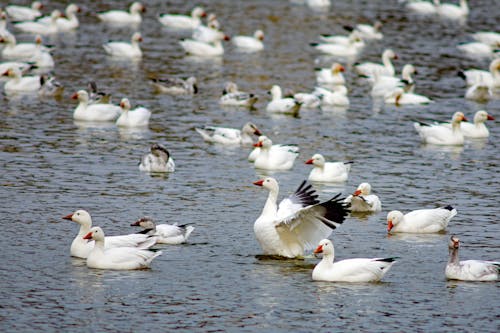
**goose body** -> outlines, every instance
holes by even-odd
[[[414,126],[423,142],[426,143],[438,145],[464,145],[464,137],[461,130],[461,122],[466,120],[466,119],[462,112],[457,112],[452,116],[451,129],[449,126],[441,124],[434,124],[428,125],[426,124],[414,123]]]
[[[158,20],[161,24],[170,28],[181,29],[194,29],[201,24],[201,17],[207,16],[205,12],[202,7],[195,7],[191,12],[191,16],[179,14],[159,14]]]
[[[285,113],[295,115],[297,115],[300,109],[301,104],[293,98],[286,97],[286,98],[283,97],[281,88],[277,85],[273,85],[270,91],[271,97],[272,95],[272,100],[268,103],[266,107],[266,111],[276,113]]]
[[[4,8],[7,14],[12,21],[32,21],[41,16],[42,15],[41,11],[40,11],[43,7],[42,3],[38,1],[33,1],[30,7],[25,6],[13,5],[9,5]]]
[[[260,148],[260,151],[255,159],[254,164],[255,168],[259,169],[272,170],[288,170],[292,168],[295,161],[299,153],[299,148],[296,146],[285,146],[286,148],[278,146],[274,146],[271,140],[264,136],[260,136],[258,142],[254,146]]]
[[[72,95],[72,99],[76,99],[80,102],[73,112],[73,118],[78,121],[103,122],[111,121],[115,121],[119,117],[121,113],[121,108],[116,105],[105,103],[99,103],[89,104],[89,95],[85,90],[81,90],[76,93]]]
[[[393,233],[434,233],[444,231],[447,227],[449,222],[457,213],[456,209],[450,206],[446,206],[441,208],[429,209],[421,209],[412,211],[406,214],[396,210],[388,213],[387,218],[388,225],[387,228],[388,232]]]
[[[305,163],[313,165],[313,168],[310,173],[308,179],[309,181],[322,182],[343,182],[347,180],[348,176],[351,166],[352,162],[325,162],[325,158],[320,154],[315,154]]]
[[[135,2],[130,5],[129,11],[116,10],[112,10],[105,12],[98,13],[97,16],[100,20],[106,23],[123,25],[128,24],[136,25],[141,23],[142,20],[141,13],[145,11],[145,7],[139,2]]]
[[[38,50],[42,50],[47,52],[50,50],[42,45],[41,44],[41,40],[39,36],[37,36],[36,43],[17,43],[16,38],[12,35],[0,36],[0,41],[5,45],[1,51],[2,57],[5,59],[15,60],[22,61],[30,61],[36,55]]]
[[[151,115],[151,111],[146,108],[142,107],[138,107],[132,110],[131,111],[131,106],[129,101],[127,98],[123,98],[120,103],[120,106],[122,110],[121,114],[116,121],[116,125],[120,127],[144,127],[148,126]]]
[[[500,88],[500,59],[495,59],[490,63],[489,67],[489,71],[474,69],[463,71],[459,71],[459,76],[463,78],[466,82],[466,86],[471,86],[477,83],[481,82],[487,85],[493,89]]]
[[[474,39],[480,42],[487,44],[491,46],[496,46],[500,45],[500,33],[496,32],[488,31],[481,31],[474,33],[470,36]]]
[[[405,92],[403,88],[397,87],[393,91],[388,93],[383,101],[387,104],[393,104],[397,106],[404,105],[409,105],[428,104],[432,102],[432,100],[425,96],[409,92]]]
[[[437,12],[440,16],[444,18],[453,20],[464,19],[468,16],[469,10],[467,0],[459,0],[459,5],[454,4],[450,3],[440,3],[440,1],[436,1]]]
[[[351,212],[360,213],[371,213],[381,211],[381,202],[378,196],[371,193],[371,185],[368,183],[361,183],[353,194],[345,198],[345,202],[350,204]]]
[[[252,52],[259,51],[264,49],[264,45],[262,41],[264,40],[264,34],[262,30],[258,30],[251,36],[234,36],[231,40],[234,46],[238,49],[245,51]]]
[[[57,24],[57,20],[62,17],[62,13],[58,10],[54,10],[51,14],[48,23],[42,23],[35,21],[27,21],[16,23],[15,22],[14,27],[24,32],[33,33],[43,35],[54,34],[60,31],[59,30]]]
[[[142,57],[142,52],[138,43],[142,42],[142,38],[141,33],[137,32],[132,35],[131,43],[116,41],[103,44],[103,47],[107,53],[111,56],[121,58],[127,58],[138,59]]]
[[[403,93],[413,93],[413,90],[415,82],[412,77],[412,75],[417,73],[417,72],[414,66],[410,64],[405,64],[402,70],[402,74],[401,79],[393,76],[380,75],[376,74],[373,78],[372,83],[372,90],[371,92],[372,96],[390,96],[392,92],[398,88],[403,88]]]
[[[227,82],[222,95],[219,99],[219,104],[229,106],[239,106],[252,108],[258,100],[257,96],[251,93],[244,92],[239,90],[235,82]]]
[[[65,14],[66,17],[61,17],[57,18],[56,23],[57,28],[58,32],[62,32],[69,31],[73,30],[79,27],[79,22],[78,18],[76,14],[82,11],[76,4],[70,4],[66,7]],[[36,22],[48,25],[52,24],[51,23],[51,17],[47,17],[39,18]]]
[[[397,59],[397,55],[390,49],[386,49],[382,55],[382,64],[367,62],[355,65],[354,67],[357,72],[361,75],[369,77],[372,77],[376,75],[376,72],[378,75],[395,76],[395,70],[393,65],[390,59]]]
[[[412,0],[408,2],[407,1],[406,7],[408,10],[422,15],[433,15],[437,13],[437,9],[435,4],[433,0],[428,1],[420,0]]]
[[[328,89],[320,87],[315,87],[314,94],[320,97],[321,101],[321,105],[336,106],[348,107],[351,104],[347,95],[347,88],[342,85],[337,85],[333,87],[334,90],[332,91]]]
[[[171,77],[166,78],[158,79],[152,79],[152,84],[156,91],[160,93],[165,93],[175,95],[190,95],[198,93],[197,83],[197,79],[194,77],[190,77],[186,79]]]
[[[159,144],[153,144],[150,148],[150,153],[143,155],[140,162],[139,167],[140,171],[155,173],[175,172],[175,163],[168,150],[163,146]]]
[[[252,135],[260,136],[261,134],[257,126],[250,122],[249,122],[244,125],[242,129],[238,129],[222,127],[205,126],[201,128],[194,128],[203,138],[206,142],[217,143],[227,145],[253,145]]]
[[[8,76],[8,80],[4,86],[4,91],[7,95],[11,94],[28,93],[34,93],[39,91],[42,85],[41,78],[40,76],[23,76],[19,68],[10,68],[2,75]]]
[[[345,85],[345,79],[342,73],[346,70],[341,64],[337,63],[333,63],[331,68],[320,68],[316,70],[316,80],[318,84],[339,85]]]
[[[139,226],[145,229],[141,232],[144,234],[147,234],[155,237],[158,244],[163,244],[176,245],[184,243],[187,241],[190,235],[195,228],[189,225],[185,225],[179,226],[175,224],[155,224],[151,218],[146,216],[142,218],[131,224],[131,226]]]
[[[296,145],[284,144],[275,144],[271,146],[271,150],[282,151],[283,154],[287,154],[290,152],[299,151],[299,149]],[[254,148],[251,152],[248,157],[248,161],[251,162],[255,162],[261,151],[261,147],[257,146],[256,148],[254,144]],[[258,141],[265,140],[266,136],[260,136]]]

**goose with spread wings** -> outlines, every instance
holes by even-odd
[[[279,189],[278,182],[273,177],[268,177],[255,182],[254,185],[261,186],[269,190],[269,195],[260,217],[255,221],[254,230],[257,239],[266,255],[276,255],[290,258],[303,257],[305,251],[313,249],[320,240],[328,237],[334,229],[342,223],[349,212],[348,204],[343,203],[338,194],[329,200],[321,202],[317,199],[318,195],[311,185],[304,181],[294,193],[277,204]]]

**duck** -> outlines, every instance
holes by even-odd
[[[298,115],[301,105],[300,103],[293,98],[287,97],[283,99],[281,87],[277,85],[273,85],[271,89],[268,93],[272,95],[272,100],[267,104],[266,109],[267,112],[280,113],[292,114],[293,115]]]
[[[230,37],[221,32],[215,41],[211,43],[206,43],[191,39],[183,39],[179,42],[185,52],[191,55],[202,57],[213,57],[222,56],[224,53],[224,49],[222,45],[222,40],[229,41]]]
[[[103,47],[110,56],[122,58],[127,58],[138,59],[142,57],[142,52],[140,48],[139,43],[143,41],[141,34],[138,32],[136,32],[132,35],[130,43],[117,41],[111,41],[103,45]]]
[[[233,82],[227,82],[223,91],[222,95],[219,99],[219,104],[229,106],[238,106],[252,108],[258,100],[258,98],[255,94],[242,91],[239,90],[237,84]]]
[[[319,240],[329,236],[333,230],[342,224],[349,212],[348,206],[339,199],[340,193],[327,201],[321,202],[317,199],[318,195],[312,186],[304,180],[294,194],[284,199],[278,204],[279,186],[277,180],[271,176],[254,182],[253,184],[264,188],[270,192],[261,214],[254,223],[254,233],[265,255],[274,255],[289,258],[304,257],[305,251],[312,250]]]
[[[186,79],[173,77],[159,78],[154,78],[150,80],[156,92],[161,93],[165,93],[175,95],[192,95],[198,93],[197,81],[196,77],[192,76]]]
[[[455,20],[464,19],[468,16],[469,12],[467,0],[459,0],[459,5],[454,4],[450,3],[442,3],[438,0],[435,3],[437,10],[438,15],[446,19],[450,19]]]
[[[154,236],[158,244],[178,245],[179,244],[186,243],[190,235],[195,228],[190,225],[164,224],[156,224],[150,216],[144,216],[130,225],[133,226],[139,226],[145,229],[141,233]]]
[[[472,138],[476,139],[481,138],[485,138],[489,137],[489,131],[485,124],[486,120],[494,120],[496,119],[485,110],[480,110],[475,113],[473,120],[473,123],[466,122],[462,122],[460,126],[463,135],[467,138]],[[445,125],[451,129],[451,124],[449,123]]]
[[[403,66],[401,78],[399,78],[392,76],[379,75],[377,72],[371,81],[372,85],[372,89],[371,92],[372,96],[386,96],[398,88],[403,88],[405,93],[413,93],[415,85],[415,81],[412,77],[413,74],[417,74],[417,70],[415,68],[412,64],[406,64]]]
[[[175,163],[168,150],[161,144],[156,143],[150,146],[150,153],[143,155],[140,162],[139,167],[140,171],[148,172],[153,173],[158,173],[175,172]]]
[[[34,93],[39,91],[42,85],[41,77],[37,75],[33,76],[23,76],[22,73],[18,67],[13,68],[9,68],[5,73],[4,71],[3,76],[7,76],[9,79],[4,86],[4,92],[8,95],[12,94],[27,93]]]
[[[473,39],[478,41],[489,45],[493,47],[500,45],[500,33],[491,31],[480,31],[472,34],[470,35]]]
[[[432,103],[432,100],[427,97],[426,96],[409,92],[405,92],[403,88],[397,86],[393,91],[386,94],[384,101],[387,104],[393,104],[397,106],[406,105],[412,105],[427,104]]]
[[[348,175],[351,169],[352,161],[346,162],[325,162],[325,158],[320,154],[314,154],[311,158],[304,163],[306,164],[313,165],[314,168],[311,171],[308,178],[309,181],[318,182],[343,182],[348,179]]]
[[[460,240],[456,235],[452,235],[448,244],[449,252],[449,259],[445,269],[445,275],[448,280],[475,281],[498,281],[500,277],[500,261],[469,260],[461,261],[459,259],[459,254]]]
[[[467,86],[471,86],[479,82],[482,82],[489,86],[491,89],[495,89],[500,88],[500,59],[495,59],[489,63],[489,71],[475,69],[471,69],[463,71],[459,71],[458,74],[461,78],[465,80]]]
[[[41,9],[43,9],[43,4],[39,1],[33,1],[30,7],[25,6],[13,5],[9,5],[4,8],[7,14],[12,21],[32,21],[36,19],[41,16],[42,16]]]
[[[130,111],[131,107],[130,101],[126,98],[123,98],[120,103],[120,106],[122,110],[121,114],[116,121],[116,125],[120,127],[147,127],[149,123],[149,120],[151,116],[151,111],[144,107],[138,107]]]
[[[254,167],[258,169],[273,170],[288,170],[292,169],[295,161],[299,153],[299,147],[295,146],[287,145],[287,149],[279,148],[275,147],[270,139],[264,136],[260,136],[258,142],[254,144],[254,147],[259,147],[260,151],[256,157],[254,162]]]
[[[260,51],[264,49],[264,43],[263,45],[264,36],[264,32],[261,30],[256,30],[252,36],[234,36],[231,40],[234,46],[238,49],[244,51],[251,52]]]
[[[386,49],[382,54],[382,64],[375,63],[369,62],[355,64],[354,68],[360,75],[368,77],[373,77],[377,72],[379,75],[394,76],[395,74],[395,70],[391,60],[392,58],[393,60],[398,59],[397,53],[390,49]]]
[[[140,24],[142,20],[141,13],[145,12],[146,9],[145,6],[138,2],[135,2],[130,5],[128,12],[120,10],[112,10],[104,12],[97,13],[97,17],[102,21],[106,23],[114,24],[125,25],[129,24],[134,25]]]
[[[121,108],[115,105],[106,103],[97,103],[89,104],[89,95],[87,91],[83,90],[79,90],[79,91],[73,94],[71,98],[79,101],[78,105],[73,112],[73,116],[74,120],[81,121],[101,122],[114,121],[120,116],[121,112]]]
[[[158,20],[161,24],[167,27],[177,29],[194,29],[201,24],[201,18],[206,16],[206,13],[202,7],[197,6],[193,8],[190,15],[174,14],[159,14]]]
[[[224,127],[204,126],[201,128],[194,128],[202,137],[206,142],[217,143],[227,145],[253,145],[252,135],[262,136],[262,134],[255,124],[248,122],[241,129],[237,129]]]
[[[86,263],[89,268],[115,270],[132,270],[149,268],[153,259],[162,254],[162,251],[155,252],[135,247],[124,247],[106,248],[106,239],[103,230],[99,227],[94,227],[82,238],[86,240],[94,240],[95,242],[94,246],[87,258]]]
[[[283,154],[287,154],[288,152],[299,151],[299,147],[297,145],[291,144],[274,144],[271,146],[271,150],[282,151]],[[248,157],[248,161],[253,163],[259,155],[261,151],[259,144],[256,148],[254,144],[254,148],[251,152]],[[263,141],[267,139],[267,136],[263,135],[260,135],[258,141]]]
[[[71,256],[79,258],[86,259],[94,247],[94,242],[90,241],[86,241],[82,238],[89,233],[92,227],[92,219],[90,214],[85,210],[78,210],[73,213],[63,217],[63,219],[78,223],[80,226],[79,232],[72,242],[70,250]],[[156,244],[156,238],[148,235],[140,234],[127,234],[129,235],[111,236],[106,237],[106,248],[121,247],[135,247],[141,249],[147,249]]]
[[[370,213],[377,212],[381,211],[381,202],[378,196],[371,193],[371,185],[366,182],[360,184],[352,195],[349,195],[345,200],[345,202],[350,204],[351,212],[358,213]]]
[[[53,10],[50,16],[50,20],[46,23],[42,23],[35,21],[27,21],[15,23],[14,27],[24,32],[33,33],[42,35],[53,34],[59,32],[57,24],[57,20],[63,17],[61,11],[57,10]]]
[[[14,35],[7,35],[5,36],[0,36],[0,43],[4,44],[1,54],[4,59],[23,61],[30,61],[36,54],[39,49],[48,53],[49,49],[41,44],[41,38],[38,34],[35,39],[35,43],[17,43],[16,39]]]
[[[434,0],[429,1],[421,0],[412,0],[406,3],[406,9],[415,13],[423,15],[433,15],[437,13],[437,9]]]
[[[441,124],[427,124],[415,122],[414,126],[420,137],[422,142],[437,145],[464,145],[464,138],[463,134],[461,130],[461,122],[467,120],[462,112],[455,112],[452,118],[451,124],[451,128],[445,125]]]
[[[345,85],[345,79],[342,73],[345,72],[345,67],[335,61],[330,68],[319,68],[315,69],[316,75],[316,80],[318,84],[335,85]]]
[[[379,282],[391,268],[396,261],[396,257],[378,258],[361,258],[347,259],[334,262],[334,246],[332,241],[328,239],[324,239],[319,242],[318,247],[314,250],[313,254],[323,254],[323,259],[314,267],[311,278],[315,281],[338,282],[351,282],[355,283],[372,282]]]
[[[313,94],[314,94],[320,97],[322,106],[338,106],[347,107],[351,104],[347,95],[348,92],[346,87],[342,85],[337,85],[333,87],[333,91],[325,88],[319,87],[315,87]]]
[[[443,231],[447,228],[449,221],[457,214],[457,210],[448,204],[447,206],[433,209],[424,209],[414,210],[408,213],[404,214],[400,211],[396,210],[390,211],[387,215],[387,229],[388,233],[435,233]]]

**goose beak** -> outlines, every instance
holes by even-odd
[[[313,164],[313,159],[310,159],[306,161],[305,164]]]
[[[71,97],[71,99],[75,99],[74,100],[78,99],[78,93],[74,93]]]
[[[72,220],[72,218],[73,214],[69,214],[69,215],[62,217],[62,219],[68,220]]]
[[[253,183],[253,184],[259,186],[263,186],[263,184],[264,180],[262,179],[254,182]]]
[[[263,134],[259,131],[261,130],[256,129],[254,132],[255,135],[260,136]]]
[[[495,118],[493,116],[489,115],[487,116],[487,120],[495,120]]]
[[[87,239],[88,240],[92,239],[92,232],[90,232],[86,234],[83,238],[83,239]]]
[[[262,142],[261,143],[260,141],[256,143],[252,146],[257,147],[262,147]]]
[[[323,253],[323,246],[321,245],[319,245],[314,251],[313,253],[315,254],[322,253]]]
[[[353,194],[353,196],[358,196],[362,193],[361,190],[356,190]]]
[[[387,231],[390,232],[394,226],[392,222],[392,220],[388,220],[388,222]]]

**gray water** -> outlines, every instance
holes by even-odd
[[[489,122],[490,140],[468,141],[464,147],[438,147],[422,145],[411,124],[414,119],[447,120],[459,109],[471,119],[475,111],[484,108],[498,118],[499,100],[478,104],[464,100],[465,85],[455,72],[462,68],[487,68],[489,61],[465,58],[454,46],[469,39],[469,32],[499,29],[500,14],[496,0],[472,1],[469,19],[464,25],[408,14],[398,1],[334,1],[329,11],[321,13],[284,1],[219,1],[149,1],[142,26],[144,59],[136,64],[109,60],[100,45],[109,39],[129,40],[129,29],[113,29],[100,24],[92,13],[126,5],[121,2],[79,1],[83,8],[78,32],[47,37],[46,42],[55,45],[56,77],[66,86],[62,99],[41,99],[34,97],[0,99],[1,156],[0,195],[2,210],[0,285],[0,330],[4,332],[55,331],[59,332],[220,331],[326,332],[330,331],[427,332],[497,332],[500,326],[499,283],[447,282],[444,277],[449,235],[458,234],[463,242],[461,259],[499,259],[498,159],[500,130],[495,122]],[[253,224],[265,202],[267,192],[251,184],[261,176],[246,160],[249,149],[221,147],[204,143],[193,128],[205,124],[238,127],[251,119],[277,143],[297,143],[302,151],[292,171],[273,173],[281,185],[281,197],[290,194],[311,171],[303,162],[319,151],[329,159],[355,161],[347,183],[336,186],[314,184],[323,200],[340,191],[347,196],[360,182],[369,181],[383,203],[383,211],[375,215],[349,217],[332,235],[338,259],[383,256],[401,257],[380,284],[336,284],[311,281],[311,271],[319,259],[291,260],[260,259],[261,250],[253,234]],[[418,67],[417,92],[435,100],[432,105],[400,108],[375,106],[369,95],[369,85],[346,67],[351,107],[346,110],[302,111],[299,118],[266,114],[264,108],[268,100],[266,93],[273,83],[299,91],[311,91],[315,84],[313,67],[330,65],[332,60],[318,55],[308,44],[317,40],[318,33],[345,33],[341,25],[383,20],[384,40],[368,44],[359,61],[378,61],[383,48],[392,47],[400,57],[395,63],[398,72],[407,61]],[[83,260],[69,257],[69,248],[78,226],[60,218],[78,209],[87,209],[108,235],[136,232],[129,224],[146,213],[162,223],[193,224],[196,228],[187,244],[166,247],[148,271],[103,271],[88,269]],[[185,56],[177,40],[188,35],[162,28],[154,16],[160,12],[187,12],[198,3],[216,14],[229,35],[250,34],[258,28],[264,29],[266,50],[257,54],[238,54],[228,43],[223,58],[202,60]],[[153,111],[149,129],[136,131],[74,124],[71,114],[76,104],[68,97],[85,86],[91,78],[114,95],[114,102],[125,96],[135,105],[142,104]],[[452,204],[459,212],[443,235],[386,236],[386,213],[396,208],[403,211]],[[153,142],[165,143],[177,163],[176,173],[154,177],[138,171],[138,160]],[[198,77],[200,93],[193,97],[155,95],[147,80],[150,76],[194,76]],[[241,88],[260,95],[256,110],[221,108],[217,101],[225,81],[235,80]],[[51,1],[46,11],[64,7],[64,1]],[[20,41],[32,41],[32,36],[14,31]]]

